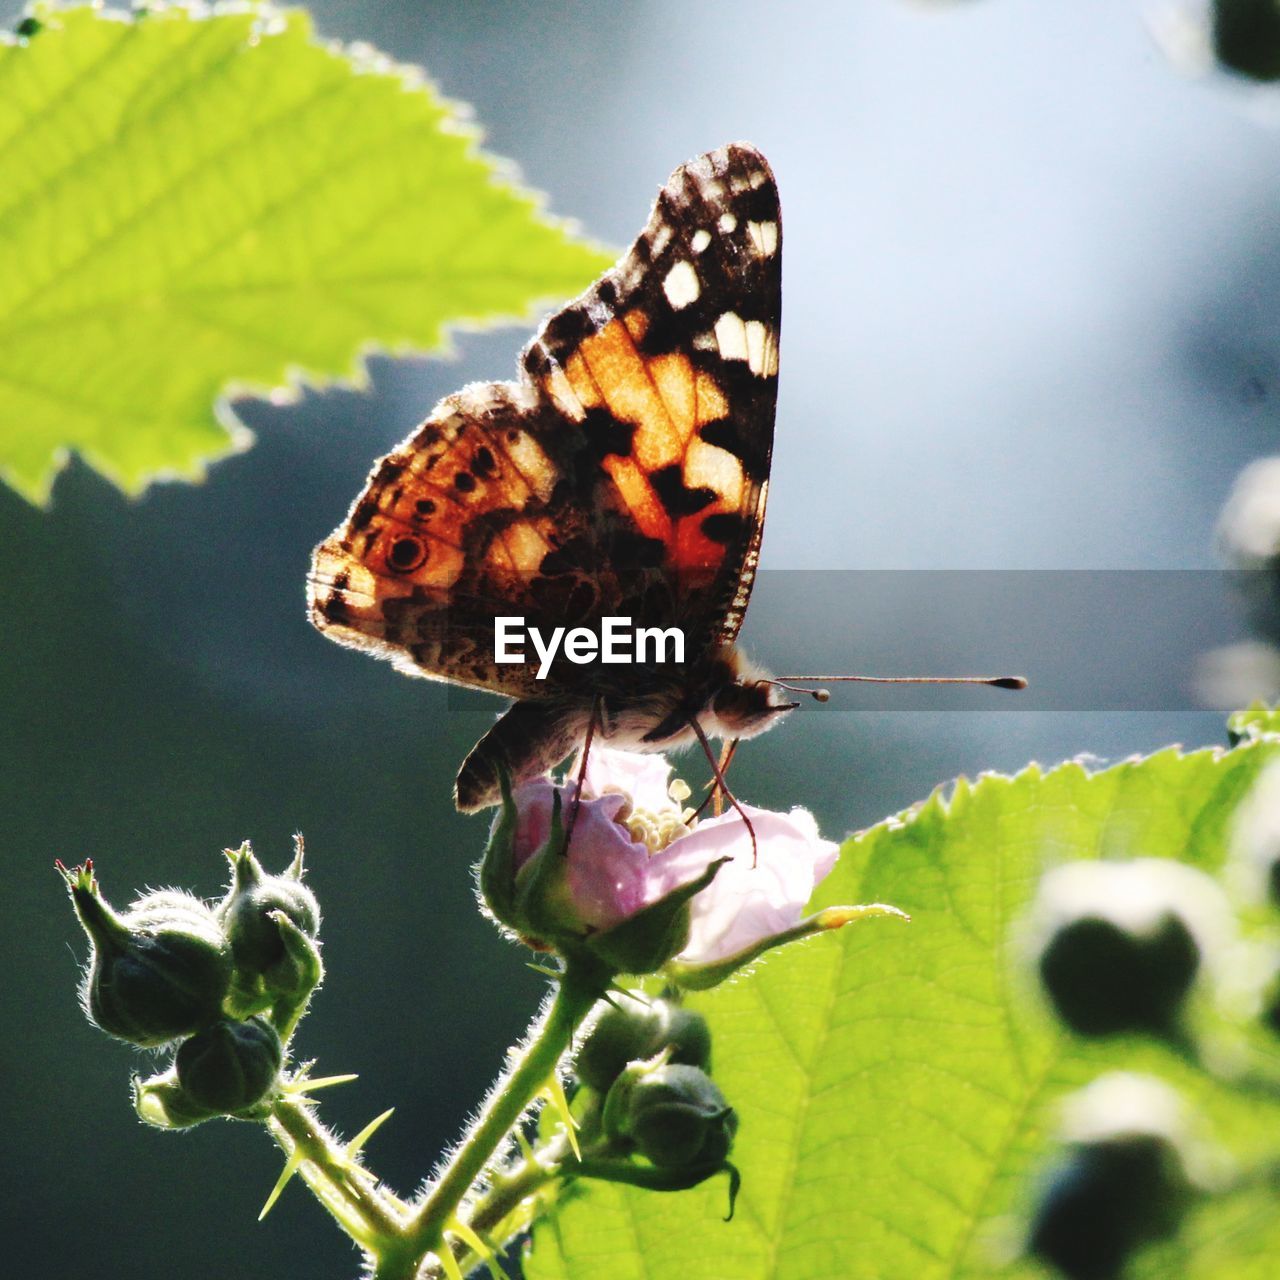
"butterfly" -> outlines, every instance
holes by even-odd
[[[754,736],[796,705],[735,647],[758,565],[769,476],[778,378],[782,240],[778,191],[769,164],[755,147],[735,142],[678,167],[658,195],[648,222],[627,253],[580,297],[547,319],[520,356],[518,381],[469,385],[442,400],[410,437],[377,463],[343,525],[316,548],[308,580],[312,623],[332,639],[391,660],[401,671],[509,696],[515,700],[467,756],[456,779],[455,801],[463,812],[498,803],[498,765],[517,782],[541,775],[596,736],[615,746],[647,752]],[[499,663],[495,649],[495,622],[513,616],[543,630],[625,616],[647,627],[680,629],[685,661],[579,665],[559,659],[540,680],[535,663]]]

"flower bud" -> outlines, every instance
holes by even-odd
[[[710,1033],[703,1016],[668,1000],[651,998],[636,992],[618,997],[616,1005],[608,1008],[593,1026],[575,1060],[574,1071],[582,1083],[602,1094],[606,1093],[615,1080],[630,1063],[653,1058],[668,1049],[667,1062],[689,1065],[705,1070],[709,1068],[711,1046]]]
[[[1028,1250],[1072,1279],[1118,1275],[1132,1251],[1142,1244],[1174,1234],[1185,1199],[1175,1153],[1165,1138],[1148,1134],[1133,1134],[1074,1147],[1064,1155],[1042,1194],[1028,1239]]]
[[[277,1082],[283,1055],[280,1037],[266,1018],[254,1017],[242,1022],[223,1017],[179,1046],[175,1061],[177,1079],[186,1097],[195,1106],[216,1114],[234,1114],[255,1106],[265,1099]]]
[[[626,799],[619,794],[562,803],[561,790],[544,781],[526,784],[514,794],[504,770],[498,767],[502,804],[478,871],[480,893],[491,915],[529,945],[558,952],[570,961],[605,973],[654,973],[683,949],[690,935],[690,901],[711,883],[728,858],[703,859],[684,879],[650,881],[652,861],[648,847],[617,819]],[[571,840],[568,831],[568,814],[575,815]]]
[[[1121,1275],[1131,1255],[1142,1246],[1173,1236],[1188,1206],[1204,1188],[1192,1171],[1197,1162],[1185,1130],[1184,1105],[1180,1097],[1158,1080],[1124,1073],[1105,1075],[1066,1100],[1066,1140],[1056,1161],[1043,1178],[1027,1239],[1027,1250],[1072,1280]]]
[[[1059,1017],[1077,1034],[1096,1037],[1130,1033],[1179,1038],[1187,1000],[1202,970],[1223,948],[1231,923],[1220,888],[1201,871],[1164,860],[1147,859],[1130,862],[1082,862],[1066,864],[1044,876],[1037,900],[1034,959],[1043,987]]]
[[[1229,69],[1262,81],[1272,81],[1280,77],[1280,9],[1275,0],[1213,0],[1213,46],[1218,60]]]
[[[75,910],[94,948],[81,996],[90,1018],[105,1032],[140,1047],[154,1047],[197,1031],[219,1017],[230,984],[231,966],[226,939],[212,912],[196,898],[173,891],[162,891],[139,900],[129,911],[119,916],[101,896],[90,862],[65,874]]]
[[[1059,928],[1040,957],[1040,977],[1059,1015],[1066,1024],[1080,1035],[1102,1036],[1133,1031],[1164,1033],[1174,1025],[1199,967],[1199,951],[1184,921],[1169,913],[1148,934],[1131,933],[1112,921],[1096,916],[1084,916]]]
[[[303,936],[314,941],[319,931],[320,911],[314,894],[303,883],[303,848],[299,837],[293,862],[282,875],[267,875],[246,841],[238,850],[226,851],[233,868],[233,884],[217,910],[230,941],[239,983],[253,985],[259,981],[272,992],[295,992],[311,979],[287,948],[276,912],[282,913]]]
[[[720,1166],[727,1159],[737,1127],[737,1116],[711,1078],[696,1066],[656,1063],[633,1063],[617,1077],[606,1099],[603,1127],[612,1138],[629,1140],[638,1152],[663,1169]]]
[[[135,1111],[144,1123],[162,1129],[187,1129],[219,1114],[194,1103],[179,1083],[175,1070],[171,1067],[168,1071],[145,1080],[134,1078],[133,1085]]]

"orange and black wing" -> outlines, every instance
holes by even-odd
[[[683,165],[661,191],[647,227],[623,259],[579,299],[548,320],[522,356],[522,378],[518,383],[474,384],[442,401],[422,426],[377,465],[343,526],[316,549],[310,579],[311,620],[333,638],[390,658],[404,670],[525,698],[571,695],[583,668],[560,666],[548,682],[536,682],[530,665],[497,665],[493,651],[494,617],[519,614],[532,626],[591,625],[606,615],[633,616],[638,624],[682,627],[690,662],[737,635],[754,575],[769,471],[778,365],[781,228],[776,188],[766,161],[751,146],[731,145]]]
[[[755,572],[764,514],[776,404],[781,303],[781,221],[777,188],[765,157],[747,144],[732,144],[682,165],[660,192],[647,226],[623,259],[587,293],[548,321],[523,355],[525,375],[577,429],[549,442],[574,485],[574,501],[595,511],[583,545],[556,562],[583,572],[605,564],[622,573],[622,600],[608,601],[620,613],[638,596],[643,622],[683,627],[690,656],[734,639],[741,624]],[[666,601],[653,576],[668,587]]]

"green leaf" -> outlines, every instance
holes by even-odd
[[[720,1180],[670,1196],[585,1182],[555,1220],[538,1226],[526,1268],[530,1280],[616,1280],[671,1275],[690,1280],[818,1280],[833,1277],[1043,1276],[1042,1267],[1017,1255],[1035,1178],[1052,1149],[1063,1095],[1114,1068],[1151,1072],[1186,1094],[1197,1117],[1243,1166],[1270,1159],[1280,1133],[1280,1097],[1247,1096],[1215,1081],[1167,1046],[1136,1040],[1090,1042],[1072,1038],[1050,1017],[1029,974],[1019,933],[1042,869],[1073,859],[1173,857],[1214,873],[1226,859],[1233,810],[1280,744],[1258,739],[1231,751],[1165,752],[1091,774],[1078,764],[956,783],[954,790],[851,839],[816,902],[888,901],[910,913],[913,923],[868,923],[776,952],[751,975],[697,999],[713,1030],[715,1078],[742,1120],[733,1158],[743,1173],[736,1220],[723,1225],[726,1189]],[[1145,1274],[1184,1274],[1179,1265]]]
[[[232,390],[295,387],[300,378],[363,380],[362,354],[369,349],[432,351],[444,346],[447,327],[528,318],[539,300],[558,300],[580,289],[611,260],[541,213],[535,198],[512,183],[499,162],[476,151],[474,134],[418,74],[365,49],[344,50],[318,42],[305,12],[238,4],[200,13],[174,6],[131,17],[88,8],[36,8],[41,27],[26,41],[0,44],[0,454],[0,475],[35,503],[47,500],[54,477],[72,449],[131,494],[160,477],[198,478],[208,462],[243,446],[249,437],[219,398]]]

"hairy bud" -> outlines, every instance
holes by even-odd
[[[140,1047],[154,1047],[199,1030],[218,1018],[232,977],[228,943],[213,913],[196,898],[169,890],[141,898],[126,914],[117,914],[101,896],[90,862],[83,867],[64,872],[75,910],[92,944],[94,952],[81,994],[89,1017],[106,1033]]]
[[[575,1061],[575,1073],[585,1085],[603,1094],[630,1063],[654,1058],[667,1049],[666,1062],[709,1069],[711,1045],[709,1029],[703,1016],[668,1000],[648,997],[637,992],[619,997],[615,1006],[608,1008],[593,1026]]]
[[[224,1018],[214,1023],[179,1046],[175,1061],[177,1079],[186,1095],[195,1106],[219,1114],[234,1114],[255,1106],[266,1098],[277,1082],[283,1056],[280,1038],[272,1025],[263,1017],[254,1017],[242,1022]]]
[[[259,986],[273,993],[294,993],[314,982],[311,965],[301,964],[286,943],[281,924],[282,916],[300,933],[313,942],[319,932],[320,914],[316,897],[303,882],[303,851],[301,839],[297,837],[295,857],[284,874],[268,876],[247,843],[227,854],[233,869],[233,884],[216,910],[230,941],[239,986]]]
[[[658,1167],[668,1169],[722,1165],[728,1156],[737,1128],[737,1115],[706,1072],[690,1065],[634,1062],[615,1081],[605,1101],[604,1126],[611,1137],[629,1140],[637,1151]]]

